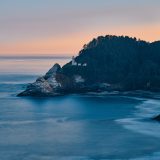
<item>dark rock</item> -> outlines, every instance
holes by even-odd
[[[47,79],[52,76],[61,71],[61,66],[60,65],[56,63],[46,74],[44,77],[46,79]]]
[[[27,96],[42,95],[47,95],[53,92],[53,89],[47,81],[42,77],[41,77],[37,79],[36,82],[33,83],[28,85],[26,91],[25,91],[18,95],[21,96]]]
[[[25,91],[17,95],[20,96],[51,96],[60,95],[60,93],[57,93],[57,88],[61,87],[61,85],[56,79],[56,75],[60,70],[61,68],[59,64],[55,64],[47,73],[44,77],[40,77],[36,80],[37,81],[33,83],[28,85]]]
[[[160,115],[157,116],[153,118],[152,119],[160,122]]]

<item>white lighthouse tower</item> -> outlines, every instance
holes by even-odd
[[[72,66],[77,66],[77,62],[75,61],[75,57],[73,55],[72,60]]]

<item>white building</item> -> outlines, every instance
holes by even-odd
[[[81,66],[81,63],[78,63],[78,66]]]
[[[80,63],[77,63],[74,56],[72,58],[72,66],[81,66],[86,67],[87,65],[87,63],[82,63],[84,64]]]
[[[75,61],[75,57],[73,55],[72,60],[72,66],[77,66],[77,62]]]

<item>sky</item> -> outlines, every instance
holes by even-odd
[[[0,0],[0,56],[13,55],[52,55],[58,56],[71,55],[75,55],[82,49],[83,45],[100,35],[125,35],[142,39],[150,42],[160,40],[160,0]]]

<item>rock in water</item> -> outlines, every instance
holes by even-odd
[[[55,64],[46,74],[45,76],[41,77],[40,77],[36,80],[37,81],[33,83],[28,85],[25,91],[19,94],[18,96],[51,96],[58,95],[60,94],[56,92],[58,87],[61,87],[61,84],[58,82],[57,81],[56,77],[58,72],[60,72],[61,68],[59,64]]]
[[[59,72],[60,72],[61,68],[61,66],[60,65],[56,63],[46,74],[44,77],[46,79],[47,79]]]
[[[29,85],[28,84],[26,91],[25,91],[18,95],[21,96],[38,96],[50,94],[52,91],[53,93],[53,90],[49,83],[42,77],[41,77],[36,80],[37,81],[33,83]]]
[[[160,115],[157,116],[153,118],[152,119],[160,122]]]

